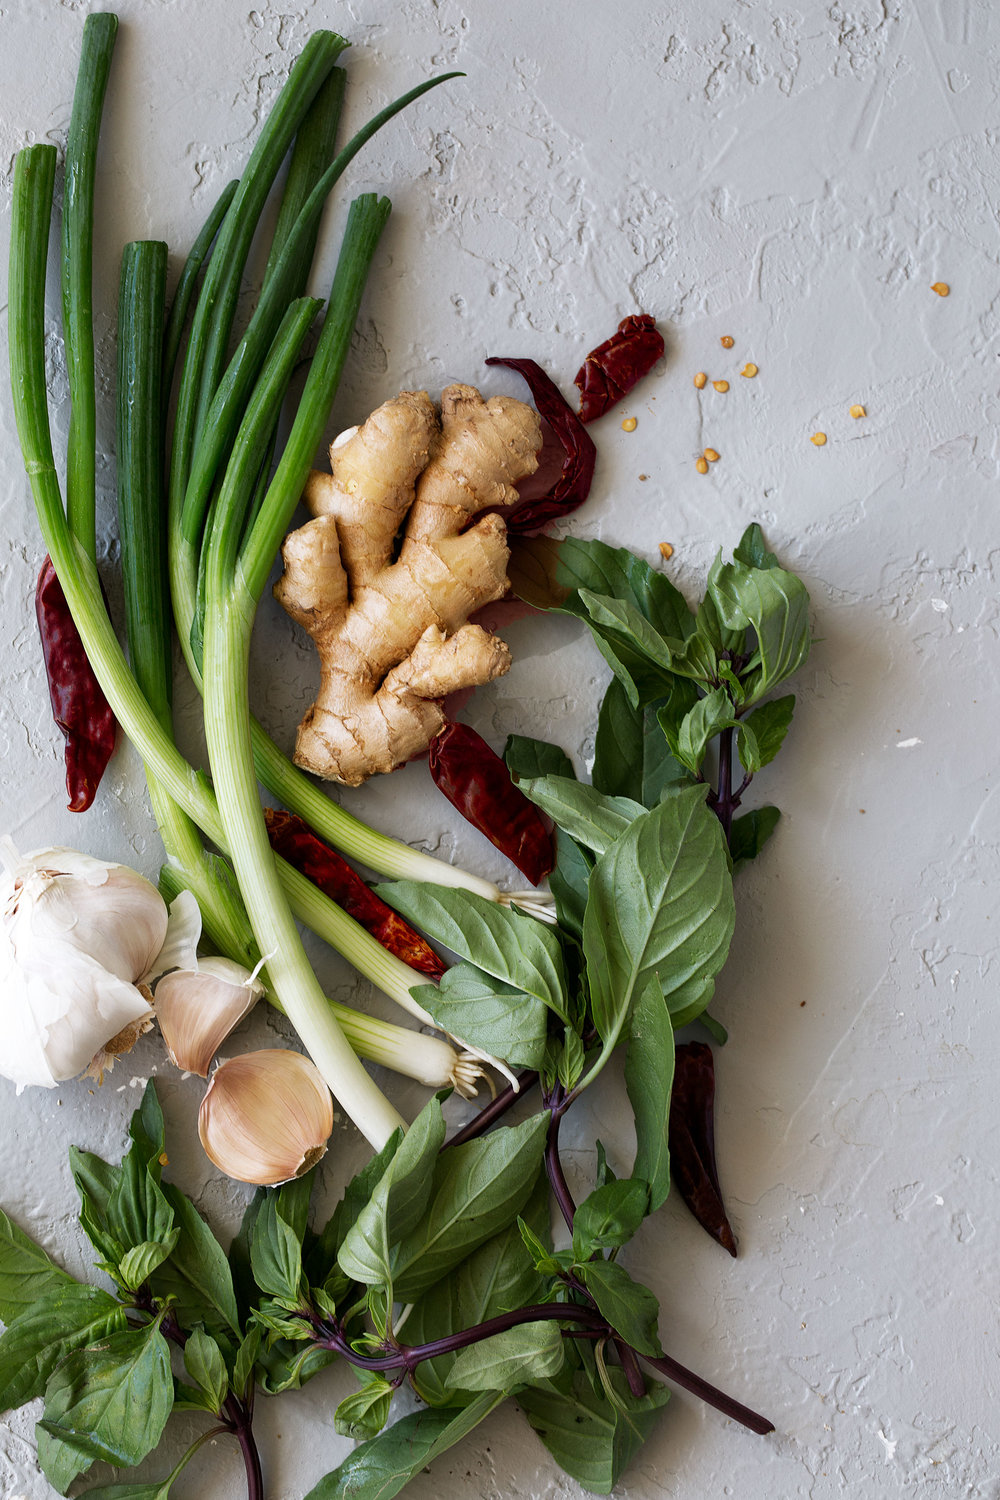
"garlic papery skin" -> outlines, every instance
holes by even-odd
[[[265,992],[265,986],[246,969],[232,961],[219,957],[198,959],[196,970],[175,970],[162,976],[153,988],[155,1014],[171,1060],[182,1070],[205,1077],[216,1052],[232,1031]]]
[[[209,1160],[230,1177],[259,1186],[275,1186],[303,1175],[323,1157],[333,1125],[333,1105],[331,1093],[315,1065],[307,1057],[287,1049],[265,1049],[226,1060],[215,1069],[199,1113],[199,1137]]]
[[[129,867],[97,860],[71,849],[51,848],[21,857],[8,840],[2,841],[2,855],[9,876],[0,888],[0,1073],[22,1088],[28,1085],[51,1087],[84,1071],[111,1040],[138,1033],[151,1013],[148,991],[139,986],[163,942],[167,926],[167,908],[155,887]]]
[[[131,984],[146,974],[163,946],[168,924],[167,906],[154,885],[128,866],[105,862],[71,849],[53,847],[20,857],[7,840],[4,849],[9,877],[2,892],[3,923],[19,964],[48,958],[54,944],[84,953],[109,973]]]

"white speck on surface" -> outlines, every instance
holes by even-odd
[[[883,1430],[879,1429],[877,1434],[884,1447],[884,1462],[893,1462],[898,1440],[889,1439],[885,1434]]]
[[[896,748],[911,748],[923,743],[922,739],[916,737],[912,737],[907,739],[896,742]]]
[[[937,1206],[943,1206],[945,1201],[943,1197],[939,1195],[935,1194],[934,1197],[934,1201]]]
[[[932,598],[930,602],[932,607],[936,612],[943,613],[949,609],[949,604],[946,600],[939,598]]]

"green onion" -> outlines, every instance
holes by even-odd
[[[67,460],[67,505],[72,529],[89,550],[95,546],[96,425],[93,316],[92,311],[93,208],[98,134],[118,23],[113,14],[94,14],[84,22],[81,58],[66,149],[62,252],[62,290],[65,343],[71,410]]]
[[[399,1116],[361,1067],[339,1028],[330,1026],[327,1001],[310,964],[282,886],[259,801],[250,734],[248,678],[250,641],[256,607],[274,555],[273,529],[296,502],[305,474],[299,474],[304,449],[306,469],[316,440],[313,434],[319,406],[329,410],[354,328],[367,273],[390,205],[368,194],[352,204],[323,331],[287,445],[263,507],[244,542],[243,527],[258,467],[240,467],[241,451],[252,454],[260,433],[268,431],[268,389],[255,397],[244,419],[213,517],[206,558],[205,672],[205,727],[210,763],[228,848],[258,946],[281,1005],[340,1103],[372,1144],[380,1149],[399,1123]]]

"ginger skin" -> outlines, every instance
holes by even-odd
[[[494,512],[469,525],[480,511],[517,502],[516,481],[534,472],[542,437],[536,411],[507,396],[484,400],[472,386],[454,385],[442,392],[440,421],[426,392],[402,392],[331,446],[331,473],[312,472],[303,498],[314,519],[285,539],[285,573],[273,591],[284,609],[313,637],[321,659],[319,695],[299,726],[294,761],[319,776],[356,787],[375,772],[387,772],[425,750],[446,721],[439,700],[452,691],[492,680],[510,669],[507,645],[467,620],[472,613],[506,593],[508,552],[504,519]],[[396,561],[391,560],[403,518],[407,521]]]

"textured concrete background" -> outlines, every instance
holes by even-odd
[[[174,271],[220,185],[241,168],[261,115],[310,29],[329,25],[348,35],[351,123],[436,69],[467,72],[391,126],[353,166],[350,187],[386,190],[395,202],[331,429],[348,424],[400,387],[482,379],[485,354],[532,355],[568,385],[583,353],[635,309],[654,312],[669,336],[669,358],[626,409],[593,429],[602,455],[592,500],[571,528],[655,556],[660,540],[674,543],[673,577],[694,588],[718,546],[730,547],[751,518],[810,586],[819,643],[798,682],[799,708],[785,751],[752,796],[779,802],[785,818],[759,865],[740,877],[737,936],[715,1007],[732,1034],[718,1060],[720,1169],[742,1250],[734,1263],[672,1202],[637,1237],[628,1264],[661,1295],[666,1349],[776,1420],[776,1435],[759,1440],[679,1394],[621,1489],[635,1499],[932,1495],[998,1497],[997,1348],[996,892],[1000,845],[997,713],[998,181],[1000,17],[986,0],[854,0],[790,6],[734,0],[618,0],[614,7],[463,0],[239,5],[190,0],[124,0],[101,161],[96,298],[102,391],[109,393],[118,254],[127,238],[165,237]],[[161,854],[136,756],[123,747],[89,816],[64,812],[60,743],[50,723],[30,605],[40,549],[5,394],[0,394],[0,562],[3,603],[0,821],[22,847],[68,842],[155,874]],[[93,1094],[84,1083],[19,1098],[4,1085],[0,1203],[77,1271],[84,1260],[65,1148],[117,1152],[144,1078],[161,1075],[175,1176],[219,1224],[234,1224],[243,1198],[200,1158],[193,1127],[200,1086],[171,1072],[151,1038]],[[586,766],[605,667],[575,624],[555,619],[510,626],[516,666],[466,714],[498,747],[512,728],[557,738]],[[5,265],[13,153],[26,141],[65,138],[85,3],[3,0],[0,11],[0,263]],[[506,1409],[410,1487],[411,1495],[577,1496],[517,1414]],[[301,1392],[259,1406],[271,1496],[296,1500],[346,1452],[329,1419],[351,1376],[332,1370]],[[483,872],[511,876],[412,767],[349,800],[374,822]],[[315,680],[310,653],[268,601],[255,659],[257,707],[286,744]],[[18,1413],[0,1424],[0,1496],[36,1500],[50,1492],[34,1466],[33,1421]],[[581,1184],[592,1170],[594,1131],[624,1156],[619,1086],[610,1078],[568,1141]],[[178,1500],[241,1494],[236,1448],[213,1445],[174,1487]],[[327,1197],[364,1152],[345,1127],[327,1158]],[[102,468],[107,582],[116,605],[110,457]],[[322,956],[323,975],[342,997],[370,1004],[367,985]],[[61,443],[68,424],[56,323],[51,365]],[[732,381],[727,396],[691,387],[699,368]],[[258,1045],[272,1023],[258,1014],[230,1048]],[[704,479],[693,460],[707,443],[723,456]],[[114,416],[105,400],[99,438],[110,454]],[[179,1454],[186,1419],[166,1447]],[[415,1112],[418,1090],[396,1095]]]

